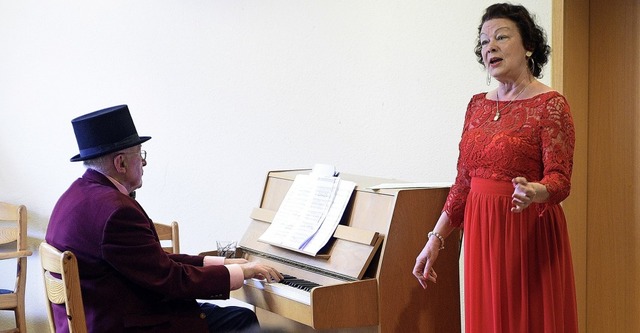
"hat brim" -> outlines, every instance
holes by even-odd
[[[152,138],[149,136],[141,136],[138,141],[130,142],[128,144],[115,147],[101,151],[95,153],[82,156],[78,154],[74,156],[69,160],[72,162],[83,161],[88,160],[109,154],[110,153],[114,152],[135,146],[144,143]]]

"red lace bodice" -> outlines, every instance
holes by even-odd
[[[556,91],[550,91],[531,98],[510,102],[500,102],[500,119],[493,121],[496,111],[496,102],[486,99],[486,93],[476,94],[468,104],[459,151],[457,166],[458,173],[454,184],[451,189],[443,210],[448,214],[452,225],[461,227],[471,178],[476,177],[505,181],[521,176],[532,182],[539,182],[546,185],[549,194],[548,203],[553,204],[559,203],[569,195],[575,140],[575,132],[569,106],[565,98]]]

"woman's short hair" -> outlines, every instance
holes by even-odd
[[[478,37],[475,52],[478,62],[484,66],[482,54],[482,47],[479,37],[484,23],[489,20],[493,19],[502,18],[510,20],[514,22],[518,28],[523,41],[523,45],[525,49],[532,52],[532,60],[529,64],[529,68],[534,77],[541,78],[543,68],[549,60],[550,47],[547,43],[546,35],[543,29],[536,23],[534,18],[524,6],[505,3],[500,3],[489,6],[482,17],[481,22],[478,28]]]

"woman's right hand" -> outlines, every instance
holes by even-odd
[[[417,279],[421,286],[425,289],[427,288],[427,282],[430,281],[436,284],[437,274],[433,268],[434,263],[437,259],[440,249],[440,240],[436,237],[430,237],[422,250],[416,259],[416,263],[413,270],[413,274]]]

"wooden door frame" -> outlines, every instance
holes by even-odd
[[[552,57],[552,86],[559,91],[566,97],[570,104],[576,131],[576,142],[571,194],[563,204],[569,227],[575,276],[578,307],[578,313],[580,332],[586,332],[587,277],[587,206],[588,181],[587,174],[588,150],[589,80],[589,2],[581,0],[552,0],[552,31],[551,35]]]

